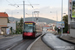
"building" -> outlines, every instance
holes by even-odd
[[[75,0],[68,0],[68,29],[70,32],[70,36],[75,37]]]
[[[46,25],[48,23],[44,22],[38,22],[36,23],[42,26]]]
[[[16,31],[16,22],[12,23],[13,22],[7,24],[9,28],[10,27],[11,28],[12,26],[12,32],[15,33]]]
[[[6,33],[6,28],[8,28],[7,24],[8,22],[8,14],[4,12],[0,12],[0,34],[2,30],[4,33],[5,35]]]

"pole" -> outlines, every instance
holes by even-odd
[[[32,13],[32,22],[33,20],[33,11]]]
[[[61,22],[63,19],[62,20],[63,17],[63,0],[61,0]],[[61,28],[61,37],[63,34],[63,28]]]
[[[25,1],[23,0],[23,31],[25,27],[24,28],[25,16]]]
[[[56,25],[58,21],[58,14],[56,10],[56,21],[57,19]],[[57,29],[57,34],[58,32],[58,27]]]
[[[61,20],[62,22],[63,12],[63,0],[61,0]]]
[[[32,21],[34,21],[34,8],[31,4],[33,10],[32,13]]]
[[[58,14],[56,10],[56,16],[58,22]]]
[[[39,21],[39,11],[38,13],[38,23]]]
[[[32,21],[35,21],[33,19],[34,19],[33,15],[34,11],[33,11],[32,12]],[[31,4],[32,8],[34,10],[34,8]]]
[[[25,23],[25,1],[23,0],[23,19]]]

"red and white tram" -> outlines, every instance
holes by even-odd
[[[30,21],[28,21],[24,23],[24,27],[23,34],[23,39],[25,39],[27,37],[34,37],[34,38],[42,34],[42,26],[37,23]]]

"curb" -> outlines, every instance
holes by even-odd
[[[44,34],[41,39],[50,49],[51,47],[51,50],[54,50],[53,47],[48,45],[48,43],[47,43],[43,40],[43,36],[46,34]]]
[[[75,43],[67,40],[61,38],[61,37],[57,37],[60,39],[67,42],[72,44],[75,45]]]
[[[35,41],[31,43],[27,49],[28,50],[32,49],[31,48],[37,40],[43,36],[45,34],[42,34],[42,35],[38,37]]]

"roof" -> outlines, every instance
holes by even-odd
[[[24,23],[36,23],[32,21],[31,21],[27,21]]]
[[[7,27],[7,25],[0,25],[0,27]]]
[[[0,17],[8,17],[8,14],[4,12],[0,12]]]
[[[51,27],[47,25],[46,25],[43,27]]]

